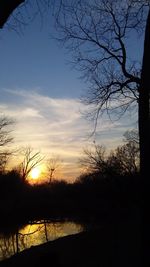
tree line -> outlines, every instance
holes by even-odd
[[[124,137],[125,135],[124,144],[119,146],[114,150],[108,153],[104,146],[102,146],[98,144],[94,144],[92,148],[91,149],[85,148],[83,151],[83,157],[80,158],[80,165],[84,168],[86,173],[83,176],[92,173],[96,173],[102,175],[102,177],[106,177],[109,176],[111,177],[123,175],[134,175],[139,173],[140,164],[139,163],[139,141],[138,134],[137,130],[133,130],[125,132]]]

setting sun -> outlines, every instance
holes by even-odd
[[[39,168],[34,168],[31,172],[30,176],[31,176],[32,179],[38,179],[41,171],[40,170]]]

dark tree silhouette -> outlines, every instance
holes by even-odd
[[[106,151],[104,147],[97,144],[94,144],[94,148],[93,146],[90,150],[90,148],[85,148],[83,151],[83,158],[82,156],[79,160],[79,164],[80,164],[82,168],[84,168],[86,172],[102,172],[104,168],[105,165],[106,167]]]
[[[4,147],[5,146],[13,141],[13,137],[11,136],[11,132],[10,127],[14,122],[13,120],[5,116],[1,116],[0,121],[0,147]]]
[[[147,20],[145,33],[144,50],[141,75],[141,80],[139,90],[139,127],[140,147],[140,166],[141,172],[143,179],[145,176],[144,183],[144,188],[150,188],[150,181],[148,173],[149,173],[149,163],[150,143],[150,76],[149,72],[150,68],[150,9],[149,12]]]
[[[8,146],[11,142],[12,144],[13,138],[11,135],[11,127],[14,123],[14,121],[8,117],[4,116],[1,116],[0,119],[0,172],[3,173],[5,171],[6,165],[7,164],[9,159],[12,154],[12,150],[11,152],[8,148]]]
[[[112,177],[115,175],[130,175],[135,174],[139,172],[139,145],[132,140],[130,139],[125,145],[119,146],[113,151],[112,151],[108,154],[107,152],[106,154],[106,149],[102,146],[96,144],[90,149],[88,148],[84,149],[83,153],[83,157],[80,158],[80,165],[86,169],[87,173],[99,173],[101,177],[106,177],[110,175]]]
[[[106,111],[111,117],[112,111],[116,111],[120,117],[129,107],[138,106],[139,114],[140,161],[140,168],[143,181],[145,180],[150,181],[147,177],[149,170],[149,157],[150,145],[149,138],[150,134],[149,125],[150,125],[149,118],[150,115],[149,104],[150,81],[149,76],[150,52],[149,54],[150,40],[150,2],[145,0],[138,1],[134,0],[126,1],[118,1],[104,0],[98,1],[80,0],[78,1],[62,1],[61,12],[56,14],[56,25],[59,32],[58,40],[64,43],[73,55],[76,68],[83,73],[82,77],[86,79],[91,85],[86,95],[83,99],[84,103],[91,107],[89,114],[95,121],[96,127],[99,115]],[[135,62],[129,54],[128,47],[133,35],[139,34],[143,34],[145,29],[145,38],[143,62],[142,66],[139,62]]]
[[[120,173],[125,174],[130,174],[128,175],[134,174],[139,172],[139,146],[137,146],[134,142],[130,141],[129,142],[122,146],[119,146],[116,150],[114,155],[115,155],[116,162],[118,162],[118,166],[120,166]]]
[[[49,179],[49,183],[51,183],[54,178],[54,175],[58,169],[59,168],[61,167],[62,163],[62,162],[59,157],[60,156],[54,155],[52,156],[47,160],[46,165]]]
[[[19,167],[19,169],[21,176],[24,182],[28,177],[29,175],[34,168],[40,164],[43,159],[43,158],[40,154],[40,152],[34,152],[32,148],[30,147],[28,147],[24,149],[23,154],[24,158],[22,162]]]
[[[137,130],[135,129],[131,130],[127,130],[124,134],[124,141],[125,143],[129,142],[133,142],[135,145],[139,146],[139,135]]]

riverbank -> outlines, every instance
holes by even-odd
[[[25,267],[29,266],[36,267],[40,266],[67,267],[104,267],[111,266],[120,267],[140,266],[140,237],[139,226],[137,222],[129,220],[131,221],[120,222],[117,224],[108,224],[98,229],[86,231],[81,233],[68,236],[36,246],[21,252],[4,261],[0,262],[0,267]]]

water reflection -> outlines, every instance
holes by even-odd
[[[2,260],[18,252],[28,248],[35,245],[41,244],[48,241],[57,239],[57,238],[65,236],[71,234],[79,233],[83,230],[82,226],[76,223],[70,222],[64,222],[50,223],[45,221],[43,222],[40,221],[38,222],[26,225],[17,232],[6,237],[4,234],[0,235],[0,260]]]

